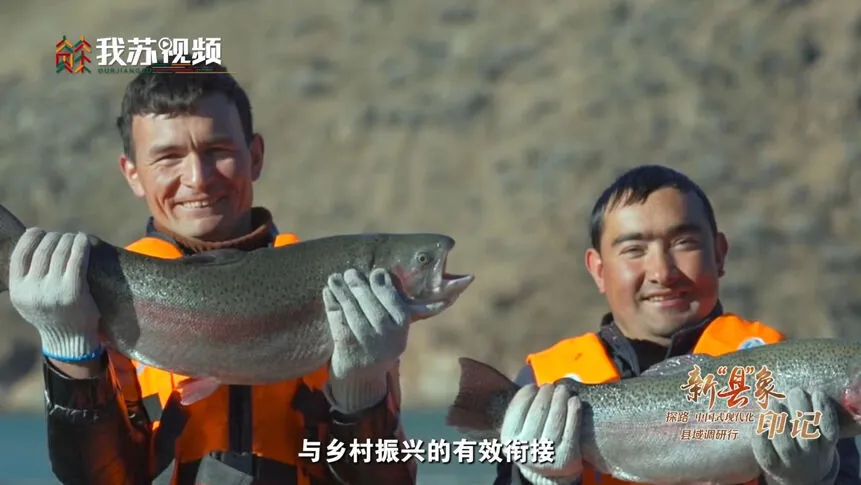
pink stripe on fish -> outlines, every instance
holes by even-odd
[[[136,299],[134,306],[140,326],[146,331],[164,335],[171,335],[185,339],[194,338],[221,343],[263,338],[267,336],[285,332],[292,327],[294,331],[302,331],[298,328],[312,319],[311,315],[323,313],[321,299],[296,310],[285,308],[283,312],[267,315],[226,315],[192,310],[170,306],[156,302]]]

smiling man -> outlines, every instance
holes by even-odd
[[[247,236],[256,228],[254,218],[268,218],[261,209],[251,210],[253,196],[251,183],[259,178],[263,167],[263,139],[259,136],[246,137],[243,125],[250,122],[235,114],[237,108],[222,96],[203,96],[195,105],[195,116],[176,116],[171,113],[158,113],[156,106],[130,106],[132,110],[148,109],[154,112],[137,114],[121,122],[122,137],[128,145],[120,159],[120,168],[134,194],[144,199],[152,215],[153,228],[166,233],[208,242],[233,241],[236,237]],[[247,151],[247,160],[236,160],[243,154]],[[189,156],[196,158],[189,163]]]
[[[58,234],[31,227],[18,242],[12,256],[9,287],[10,299],[23,318],[38,330],[43,345],[48,448],[53,471],[63,485],[256,485],[415,484],[415,460],[384,463],[326,459],[325,445],[318,459],[301,453],[304,440],[328,443],[334,439],[344,443],[405,439],[400,423],[399,358],[405,347],[411,316],[387,273],[372,272],[366,281],[356,270],[330,276],[327,288],[320,288],[332,334],[337,336],[330,365],[297,379],[261,386],[223,386],[207,397],[183,408],[176,390],[185,377],[131,362],[118,354],[105,352],[99,342],[99,314],[86,282],[89,242],[82,234]],[[253,184],[262,175],[265,143],[253,129],[251,105],[243,88],[219,65],[215,74],[140,74],[128,84],[117,123],[124,147],[118,164],[132,192],[145,201],[150,213],[144,236],[126,249],[158,258],[175,258],[221,248],[246,251],[295,243],[296,236],[278,231],[268,210],[253,204]]]
[[[580,424],[565,427],[565,422],[580,422],[580,401],[563,385],[556,386],[552,383],[566,377],[588,384],[605,383],[638,376],[650,367],[669,358],[690,353],[718,355],[753,346],[771,344],[784,339],[783,334],[767,326],[724,311],[719,300],[719,279],[723,276],[729,247],[726,236],[718,229],[711,203],[703,191],[685,175],[666,167],[646,165],[626,172],[602,193],[593,208],[590,225],[591,247],[585,253],[585,264],[600,293],[604,295],[611,311],[603,317],[598,331],[566,339],[545,350],[529,355],[516,380],[522,387],[508,408],[502,428],[502,441],[550,439],[560,451],[555,462],[540,464],[500,464],[495,485],[608,485],[630,483],[597,473],[582,461],[579,449]],[[754,443],[754,452],[763,474],[749,485],[858,485],[859,481],[858,452],[852,439],[837,441],[836,424],[820,421],[821,437],[815,440],[793,439],[788,432],[769,440],[764,434]],[[797,388],[776,411],[820,410],[830,404]]]

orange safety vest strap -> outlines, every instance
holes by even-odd
[[[157,237],[147,236],[136,241],[127,246],[125,250],[153,257],[168,259],[179,258],[183,256],[182,252],[174,245],[168,241]]]
[[[691,353],[698,354],[706,354],[712,356],[717,356],[733,352],[738,350],[776,343],[785,339],[784,335],[780,332],[757,321],[746,321],[733,314],[724,314],[714,320],[711,324],[706,327]]]
[[[273,242],[273,247],[279,247],[288,245],[296,243],[301,240],[295,234],[287,233],[283,233],[276,236]]]
[[[566,377],[588,384],[595,384],[615,381],[621,377],[612,360],[607,353],[598,335],[594,333],[588,333],[580,336],[564,340],[545,350],[528,355],[526,361],[532,368],[537,385],[554,382],[559,379]]]

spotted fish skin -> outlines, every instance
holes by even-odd
[[[178,259],[161,259],[133,253],[89,235],[91,246],[87,278],[88,286],[101,314],[100,331],[106,346],[140,363],[181,375],[228,384],[254,385],[294,379],[327,365],[334,347],[322,302],[322,291],[330,275],[354,268],[367,275],[374,268],[388,269],[417,319],[432,317],[450,307],[474,280],[472,275],[451,275],[445,272],[446,257],[456,243],[449,236],[437,234],[360,234],[335,236],[274,248],[265,248],[253,251],[217,250]],[[0,292],[8,290],[9,258],[25,227],[7,208],[0,206]]]
[[[789,341],[742,350],[717,357],[702,355],[681,356],[659,364],[638,377],[605,384],[587,385],[566,379],[559,384],[569,386],[582,400],[581,431],[581,452],[584,460],[600,473],[636,483],[684,484],[707,483],[731,485],[755,479],[761,473],[750,446],[763,410],[753,393],[757,386],[756,372],[745,375],[747,402],[731,408],[726,399],[716,398],[710,410],[708,395],[690,401],[685,391],[695,365],[699,367],[700,377],[714,376],[717,391],[726,388],[733,368],[770,370],[775,392],[787,394],[790,389],[799,387],[809,392],[820,390],[828,396],[838,414],[841,439],[861,435],[861,343],[829,339],[789,340]],[[505,412],[518,387],[505,376],[487,365],[470,359],[461,359],[460,391],[449,410],[448,424],[475,438],[497,438]],[[706,439],[710,431],[728,439]],[[785,432],[790,432],[792,424],[787,421]]]

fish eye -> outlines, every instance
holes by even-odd
[[[430,262],[431,261],[431,257],[428,253],[424,252],[419,252],[415,257],[417,263],[422,264],[426,264]]]

